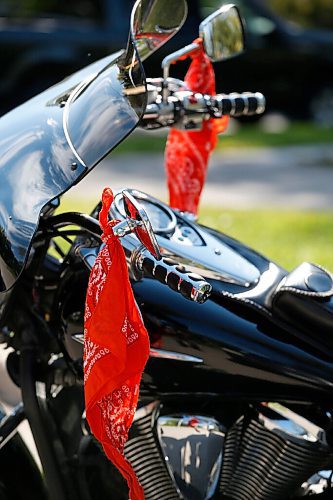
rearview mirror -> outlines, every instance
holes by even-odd
[[[128,191],[125,190],[121,193],[123,194],[124,208],[127,218],[126,223],[133,227],[132,229],[139,240],[156,259],[160,261],[161,257],[160,250],[149,218],[147,213],[143,207]]]
[[[224,5],[218,10],[206,18],[199,26],[199,35],[203,42],[204,49],[209,58],[214,62],[225,60],[233,57],[243,52],[244,48],[244,26],[238,9],[234,4]]]
[[[141,60],[143,61],[176,34],[183,24],[187,15],[187,4],[185,0],[137,0],[133,8],[131,16],[131,34],[134,41]]]
[[[243,53],[244,47],[244,26],[238,9],[234,4],[223,5],[223,6],[205,19],[199,26],[199,35],[203,42],[203,47],[205,52],[212,62],[222,61]],[[193,43],[165,57],[162,62],[164,86],[162,95],[165,102],[169,93],[167,82],[170,72],[170,65],[179,59],[189,54],[198,47],[198,43],[194,42]]]

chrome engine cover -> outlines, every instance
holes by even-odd
[[[299,490],[301,495],[301,485],[316,472],[322,469],[333,467],[333,453],[326,441],[325,431],[307,420],[281,405],[273,403],[267,403],[260,407],[258,414],[252,417],[241,416],[229,431],[226,437],[220,486],[220,492],[229,498],[247,500],[284,500],[292,497]]]
[[[183,498],[190,498],[194,500],[208,499],[215,495],[221,471],[222,455],[225,433],[225,428],[213,418],[195,415],[171,415],[160,417],[157,422],[157,433],[167,466],[176,486]]]
[[[326,434],[324,430],[299,415],[277,403],[265,403],[256,408],[251,408],[228,429],[213,417],[191,414],[177,414],[161,415],[162,405],[157,401],[138,410],[125,449],[125,455],[131,463],[144,489],[146,500],[208,500],[212,498],[225,498],[239,500],[280,500],[293,499],[323,492],[330,483],[330,475],[333,464],[333,451],[326,441]]]

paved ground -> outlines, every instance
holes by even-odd
[[[333,144],[331,145],[230,150],[213,154],[211,159],[202,200],[202,204],[217,204],[222,207],[239,208],[270,206],[286,209],[333,209]],[[167,199],[163,158],[160,154],[140,155],[114,155],[99,165],[75,188],[71,190],[71,196],[79,195],[97,199],[105,185],[113,187],[135,187],[161,198]]]

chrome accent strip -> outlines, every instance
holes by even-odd
[[[294,438],[297,442],[302,441],[318,443],[324,446],[327,446],[326,435],[324,429],[311,422],[310,421],[278,403],[269,402],[261,406],[259,416],[259,420],[268,430],[286,435],[290,439]],[[271,418],[269,415],[265,415],[265,409],[268,408],[275,413],[275,417]]]
[[[195,356],[189,355],[182,353],[171,351],[155,348],[151,348],[150,351],[150,357],[154,358],[167,359],[171,360],[187,362],[196,363],[202,363],[204,362],[202,358],[199,358]]]
[[[82,345],[84,344],[84,334],[80,334],[78,333],[76,334],[72,334],[72,336],[71,336],[73,340]]]
[[[249,102],[248,95],[245,94],[247,93],[243,93],[241,97],[242,97],[244,104],[244,108],[242,113],[243,115],[247,115],[249,110]]]
[[[155,358],[172,360],[185,362],[196,363],[203,363],[204,361],[203,359],[195,356],[189,355],[182,353],[171,351],[155,348],[150,348],[150,357]],[[72,335],[72,339],[82,345],[84,344],[84,335],[79,333]]]

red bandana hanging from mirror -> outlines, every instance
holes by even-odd
[[[116,222],[107,220],[113,197],[112,189],[106,188],[103,193],[99,220],[103,232],[102,239],[104,244],[97,257],[90,275],[86,298],[84,336],[84,382],[86,409],[86,416],[92,432],[102,445],[105,453],[126,479],[129,487],[131,500],[144,500],[143,490],[130,464],[124,456],[124,448],[137,406],[141,376],[149,355],[149,338],[134,298],[129,278],[124,251],[117,236],[113,234],[112,228]]]
[[[169,195],[169,203],[171,207],[197,215],[201,192],[205,181],[209,157],[217,142],[217,135],[225,130],[228,124],[228,116],[218,119],[209,119],[204,121],[201,131],[186,131],[173,129],[169,132],[165,155],[165,162]],[[192,61],[185,78],[185,82],[189,90],[204,94],[216,95],[214,67],[203,50],[202,40],[200,38],[194,41],[199,47],[183,58],[191,57]]]

